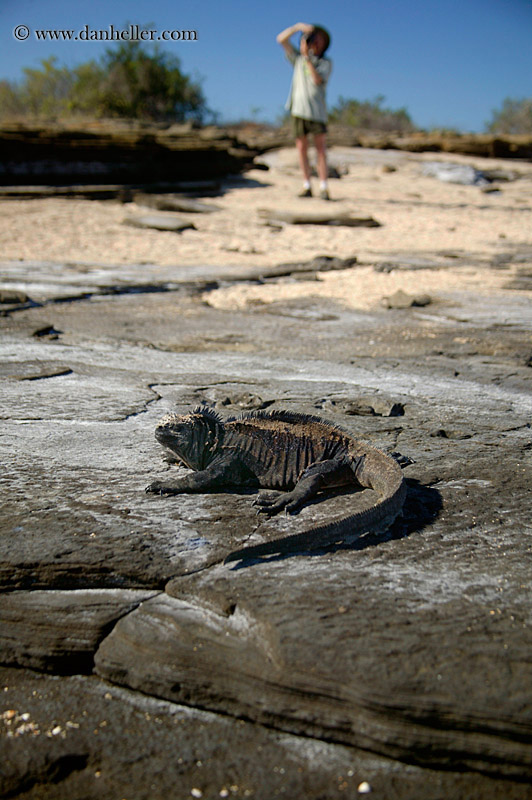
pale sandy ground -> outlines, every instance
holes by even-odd
[[[358,256],[360,268],[320,274],[318,281],[298,281],[261,285],[236,285],[209,293],[208,302],[222,308],[239,308],[247,304],[314,295],[338,299],[351,307],[368,310],[399,288],[409,293],[432,295],[459,290],[473,291],[481,295],[501,292],[516,268],[495,271],[487,265],[495,255],[532,245],[532,162],[490,160],[439,154],[412,155],[393,151],[375,151],[347,148],[331,148],[331,163],[347,166],[348,174],[329,183],[333,202],[327,203],[318,199],[299,200],[300,178],[293,149],[279,150],[262,158],[271,165],[270,171],[254,170],[247,173],[243,182],[235,181],[222,197],[211,199],[221,210],[208,215],[189,214],[197,229],[179,234],[137,229],[123,225],[124,217],[145,210],[133,204],[71,199],[1,200],[0,205],[0,260],[16,259],[94,264],[146,263],[147,275],[156,277],[157,265],[266,265],[309,260],[317,255]],[[421,173],[424,162],[445,160],[473,165],[480,169],[508,169],[520,175],[517,181],[501,183],[500,194],[483,194],[478,187],[445,183]],[[285,225],[280,231],[264,225],[258,212],[264,208],[372,215],[383,227],[363,228]],[[370,264],[397,259],[406,254],[425,256],[454,253],[472,261],[457,268],[447,256],[442,270],[376,272]],[[385,171],[385,165],[396,167],[396,172]]]

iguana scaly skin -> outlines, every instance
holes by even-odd
[[[172,494],[215,491],[227,486],[262,487],[286,491],[273,499],[260,495],[256,501],[261,512],[274,515],[283,509],[294,513],[320,491],[328,488],[349,486],[375,489],[380,496],[378,502],[370,508],[305,532],[233,552],[226,558],[226,562],[265,555],[315,549],[339,542],[370,530],[382,530],[390,525],[402,509],[406,490],[400,467],[395,460],[377,449],[355,438],[335,425],[313,416],[283,411],[245,413],[236,418],[223,419],[209,407],[201,407],[186,415],[168,415],[159,422],[155,433],[157,440],[193,472],[171,483],[155,481],[145,491],[160,494]]]

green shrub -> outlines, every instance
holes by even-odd
[[[372,100],[366,100],[362,101],[340,97],[336,105],[330,109],[329,122],[367,130],[402,132],[412,132],[415,127],[406,109],[402,108],[394,110],[383,107],[385,97],[380,95]]]
[[[183,121],[191,119],[201,122],[209,111],[200,85],[182,72],[179,59],[155,47],[151,48],[139,41],[128,41],[108,49],[100,60],[86,62],[72,69],[58,66],[56,57],[41,61],[41,68],[24,68],[24,80],[17,84],[6,81],[0,82],[0,113],[3,118],[14,116],[62,117],[80,114],[97,117],[120,117],[156,121]]]
[[[487,123],[486,128],[489,133],[498,134],[521,134],[528,135],[532,134],[532,98],[516,99],[506,98],[503,103],[501,108],[493,111],[491,121]]]

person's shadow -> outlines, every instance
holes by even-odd
[[[437,519],[442,509],[442,499],[439,491],[431,487],[422,486],[416,479],[406,479],[408,489],[401,515],[383,533],[361,533],[352,540],[348,542],[339,541],[329,546],[313,549],[304,546],[294,547],[293,551],[278,554],[266,555],[260,557],[252,555],[253,547],[249,548],[251,554],[246,557],[246,547],[229,555],[234,556],[238,555],[239,559],[232,568],[236,570],[245,568],[266,562],[279,561],[301,555],[319,557],[326,553],[332,553],[343,550],[350,551],[360,551],[388,541],[398,540],[420,531]]]

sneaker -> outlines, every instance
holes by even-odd
[[[320,192],[320,199],[325,200],[330,200],[330,197],[327,189],[322,189]]]
[[[298,195],[298,197],[303,198],[312,197],[312,192],[311,188],[306,188],[301,191]]]

